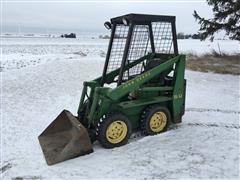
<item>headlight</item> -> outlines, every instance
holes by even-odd
[[[122,18],[123,24],[127,26],[128,24],[128,20],[126,18]]]
[[[110,22],[105,22],[104,25],[106,28],[107,29],[109,30],[109,28],[110,30],[112,26]]]

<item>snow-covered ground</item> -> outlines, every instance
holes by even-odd
[[[92,35],[87,38],[82,37],[77,39],[53,38],[31,38],[27,37],[23,38],[13,38],[9,37],[2,38],[2,42],[3,44],[2,49],[3,55],[3,59],[0,65],[0,70],[4,71],[11,69],[19,69],[40,64],[51,61],[57,61],[60,59],[78,59],[84,57],[90,59],[98,57],[104,57],[106,52],[109,39],[99,39],[96,35]],[[190,40],[178,40],[178,45],[180,53],[188,53],[201,54],[205,53],[210,52],[214,50],[218,52],[233,53],[240,52],[240,43],[237,41],[226,40],[222,41],[217,40],[213,42],[208,41]]]
[[[98,143],[94,144],[94,153],[51,166],[46,165],[37,137],[58,114],[63,109],[68,109],[76,115],[83,81],[93,79],[101,74],[104,61],[104,53],[107,47],[107,40],[91,39],[87,41],[62,39],[13,39],[3,39],[1,66],[2,85],[2,125],[1,129],[2,143],[2,162],[0,172],[3,179],[19,178],[28,179],[152,179],[188,178],[192,179],[201,178],[207,179],[211,178],[240,179],[239,158],[239,117],[240,112],[239,99],[240,84],[239,76],[224,75],[186,71],[187,87],[186,111],[182,123],[171,127],[168,132],[154,136],[131,139],[127,145],[113,149],[104,149]],[[195,50],[199,53],[211,48],[198,41],[191,40],[187,41],[179,41],[180,52],[187,52]],[[221,41],[220,45],[228,52],[235,52],[239,50],[239,43],[232,41]],[[208,41],[204,44],[211,43],[211,47],[216,46]]]

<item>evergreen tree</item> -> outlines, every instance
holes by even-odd
[[[212,11],[213,9],[213,16],[215,16],[211,19],[206,19],[202,17],[201,17],[195,10],[193,15],[200,25],[199,33],[202,40],[205,40],[208,36],[212,39],[214,38],[214,34],[220,30],[224,30],[229,37],[230,39],[239,40],[240,42],[240,0],[207,0],[208,5],[213,6]]]

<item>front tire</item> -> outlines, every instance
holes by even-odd
[[[124,114],[118,113],[111,113],[106,115],[100,120],[100,121],[97,126],[96,130],[96,134],[97,138],[102,146],[106,148],[112,148],[121,146],[126,144],[131,134],[131,125],[128,118]]]

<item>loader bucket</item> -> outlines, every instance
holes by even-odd
[[[79,156],[87,154],[93,152],[92,144],[89,137],[87,129],[77,120],[77,118],[72,115],[69,111],[63,110],[57,118],[40,134],[38,138],[44,155],[48,165],[56,164],[56,163],[60,162]]]

